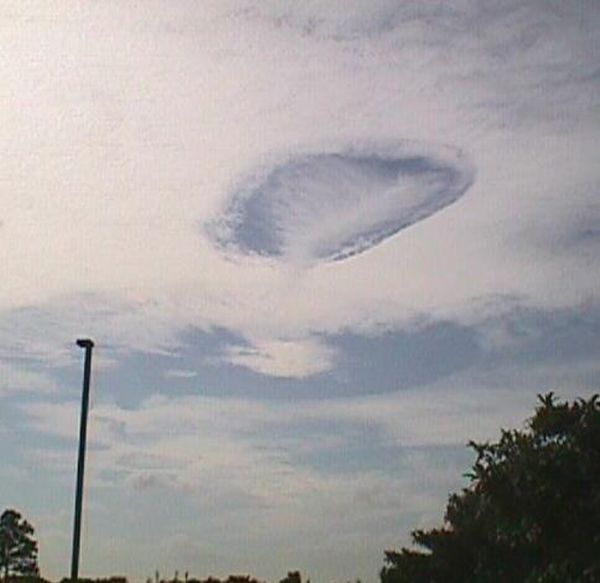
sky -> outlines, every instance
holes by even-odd
[[[85,336],[95,340],[81,563],[81,575],[126,574],[132,581],[187,572],[199,577],[246,573],[275,582],[296,568],[313,581],[377,581],[385,550],[410,544],[410,530],[440,525],[448,494],[463,487],[473,456],[467,441],[497,439],[501,428],[522,427],[536,405],[536,394],[552,390],[562,398],[587,397],[598,391],[600,366],[600,4],[595,0],[453,0],[449,2],[370,0],[77,1],[3,1],[0,10],[0,505],[18,509],[36,527],[42,573],[57,580],[69,571],[83,353],[74,340]]]

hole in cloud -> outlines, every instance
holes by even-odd
[[[252,177],[244,179],[232,195],[221,219],[210,226],[210,233],[217,243],[228,250],[274,258],[308,261],[321,260],[330,261],[343,259],[364,251],[446,207],[462,196],[473,182],[474,172],[471,164],[460,149],[407,142],[386,148],[353,149],[346,151],[301,154],[269,164],[255,171]]]

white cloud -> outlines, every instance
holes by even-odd
[[[272,502],[319,489],[329,479],[308,467],[290,463],[295,456],[343,449],[356,432],[346,434],[342,430],[347,424],[360,430],[368,428],[384,438],[383,445],[401,448],[414,448],[463,445],[469,440],[493,440],[499,437],[500,428],[521,427],[537,403],[536,394],[553,388],[562,399],[583,396],[590,391],[577,382],[577,375],[568,373],[565,366],[562,376],[555,366],[546,371],[544,378],[562,379],[564,386],[542,387],[536,384],[542,377],[538,376],[515,389],[516,380],[524,374],[519,368],[504,369],[503,385],[486,380],[486,374],[464,373],[430,386],[376,396],[298,401],[253,401],[245,399],[192,396],[178,397],[152,397],[133,410],[106,403],[92,407],[90,420],[90,442],[99,471],[121,471],[129,474],[135,487],[149,487],[156,484],[196,491],[216,480],[248,495]],[[30,427],[37,432],[74,440],[77,436],[78,404],[73,402],[59,404],[41,401],[22,405]],[[307,430],[315,421],[330,429]]]
[[[367,9],[364,4],[255,5],[244,2],[198,7],[157,3],[146,9],[114,4],[84,4],[78,13],[55,6],[13,4],[2,34],[8,52],[2,64],[6,101],[2,115],[4,157],[0,259],[4,269],[0,308],[10,315],[19,306],[71,305],[90,292],[103,299],[80,320],[80,329],[102,327],[104,304],[116,310],[102,331],[106,344],[148,347],[175,345],[174,336],[188,325],[228,327],[245,337],[276,343],[287,336],[309,344],[311,332],[363,327],[369,321],[404,323],[410,314],[423,313],[456,318],[472,317],[471,299],[501,293],[543,307],[570,304],[597,293],[596,260],[576,251],[552,254],[540,235],[575,208],[588,209],[599,178],[594,156],[597,131],[598,94],[593,79],[596,8],[501,4],[491,12],[468,3],[453,10],[381,2]],[[271,157],[344,147],[360,142],[414,139],[458,146],[474,159],[478,180],[461,201],[363,255],[342,264],[305,270],[258,259],[225,258],[203,235],[201,225],[218,217],[238,178]],[[283,369],[267,365],[269,350],[255,345],[255,368],[285,376]],[[30,342],[40,327],[33,326],[26,339]]]
[[[8,364],[0,361],[0,396],[25,394],[30,393],[48,393],[55,392],[57,389],[57,385],[44,374],[31,371],[27,363],[23,362],[20,367],[18,364]]]
[[[297,340],[290,340],[254,341],[251,347],[234,346],[227,349],[224,359],[230,363],[248,368],[256,372],[276,377],[303,378],[329,370],[334,366],[336,351],[317,339],[308,338]]]
[[[418,516],[419,524],[439,518],[441,506],[436,490],[454,488],[462,482],[461,468],[441,467],[418,455],[407,459],[407,471],[402,477],[381,469],[337,471],[296,462],[297,456],[353,448],[353,437],[337,438],[336,423],[380,423],[367,409],[357,416],[348,416],[342,408],[322,409],[319,403],[293,404],[282,402],[259,403],[237,399],[218,399],[198,397],[163,398],[155,396],[136,409],[124,409],[110,404],[93,408],[90,416],[87,480],[91,500],[102,500],[102,490],[109,489],[109,499],[125,498],[128,513],[142,512],[144,499],[176,500],[179,506],[191,501],[196,509],[188,523],[179,519],[177,529],[189,528],[198,541],[207,540],[220,554],[212,560],[217,569],[235,569],[239,559],[225,550],[247,548],[253,558],[245,569],[257,570],[254,561],[264,556],[264,568],[272,570],[277,562],[267,558],[265,549],[297,562],[301,556],[314,557],[321,540],[332,540],[368,561],[361,566],[351,565],[364,578],[369,570],[376,572],[381,550],[399,542],[397,523],[405,521],[405,536],[414,525],[402,513],[410,507],[410,517]],[[75,436],[76,404],[59,406],[40,403],[26,409],[34,429],[48,435]],[[59,450],[48,441],[29,458],[46,468],[49,484],[55,475],[63,479],[74,462],[74,451]],[[157,547],[154,552],[166,562],[190,561],[170,545],[168,557]],[[329,431],[307,432],[303,425],[310,420],[325,420],[332,425]],[[101,564],[101,552],[92,544],[86,554],[88,564]],[[100,511],[88,508],[88,520],[97,525],[101,522]],[[134,569],[152,568],[141,557]],[[168,539],[173,525],[163,524],[164,535]],[[162,543],[160,538],[147,542],[147,549]],[[202,515],[200,527],[194,515]],[[273,440],[273,431],[282,436]],[[293,434],[301,430],[301,439]],[[195,568],[205,569],[204,562]],[[310,560],[313,569],[320,568]]]
[[[180,369],[169,369],[164,372],[164,376],[167,378],[172,378],[189,379],[197,377],[198,375],[197,371],[192,370]]]

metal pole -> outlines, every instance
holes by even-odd
[[[73,536],[71,571],[71,581],[75,583],[78,579],[79,559],[83,493],[85,456],[88,410],[91,369],[92,349],[94,345],[93,341],[89,339],[79,339],[75,342],[79,347],[85,349],[85,357],[81,413],[79,443],[75,505]]]

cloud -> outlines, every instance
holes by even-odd
[[[343,2],[336,1],[330,2],[310,1],[300,4],[286,1],[280,2],[269,1],[260,3],[250,2],[241,2],[237,13],[247,18],[258,20],[265,20],[279,27],[291,29],[303,35],[321,38],[348,41],[358,37],[375,35],[388,32],[395,27],[406,18],[433,12],[431,10],[420,8],[417,3],[409,2],[400,5],[392,0],[376,0],[367,6],[362,2],[354,0]]]
[[[293,460],[335,451],[344,455],[364,442],[355,438],[368,431],[374,444],[381,447],[408,448],[463,446],[470,439],[480,440],[496,439],[501,427],[518,427],[536,404],[536,393],[543,389],[532,381],[516,389],[514,379],[523,376],[523,370],[515,367],[505,370],[504,385],[487,380],[484,373],[465,372],[433,384],[427,389],[409,389],[383,395],[297,401],[254,401],[246,399],[191,396],[149,398],[132,410],[108,403],[93,406],[90,419],[90,441],[97,470],[108,472],[126,472],[135,487],[167,486],[195,492],[215,480],[263,501],[275,502],[295,493],[312,491],[318,480],[327,480],[328,469],[323,473]],[[40,401],[21,406],[29,428],[42,434],[77,441],[78,403],[72,402],[59,404]],[[564,387],[553,387],[562,399],[592,392],[574,381],[575,374]],[[56,442],[46,446],[59,457],[63,444]],[[552,368],[546,372],[548,378],[560,378]]]
[[[438,522],[447,492],[457,490],[464,482],[462,476],[472,457],[465,448],[467,440],[497,440],[500,427],[519,427],[532,410],[539,386],[514,388],[514,378],[522,377],[522,371],[515,370],[505,386],[487,386],[476,376],[462,375],[426,390],[407,390],[380,396],[292,402],[200,397],[153,397],[131,410],[108,403],[92,407],[89,426],[88,483],[92,498],[102,506],[122,499],[133,516],[155,500],[174,499],[189,517],[189,523],[182,517],[176,521],[178,531],[189,527],[202,541],[205,531],[210,541],[219,540],[221,549],[242,544],[233,525],[240,526],[260,556],[263,546],[277,536],[276,548],[285,553],[321,539],[335,534],[362,553],[369,549],[375,564],[382,549],[399,543],[399,532]],[[69,475],[75,460],[77,403],[59,405],[40,402],[22,408],[26,415],[25,426],[45,437],[42,444],[31,446],[26,458],[43,468],[48,484]],[[573,386],[559,393],[563,398],[583,394],[580,387]],[[71,438],[69,447],[54,437]],[[198,512],[202,514],[202,528],[196,525]],[[165,534],[171,528],[167,520]]]
[[[51,393],[57,391],[57,384],[45,374],[31,371],[28,366],[22,366],[0,362],[0,397],[11,395],[16,396],[28,393]]]
[[[197,9],[183,2],[174,9],[158,2],[152,10],[88,4],[75,14],[38,6],[35,19],[18,3],[10,10],[5,46],[10,47],[2,75],[7,81],[7,105],[2,112],[2,149],[6,152],[0,235],[4,276],[0,304],[5,325],[0,341],[5,359],[22,350],[54,362],[68,362],[64,339],[81,332],[98,335],[98,346],[112,346],[111,359],[134,345],[144,351],[178,350],[181,333],[192,327],[229,329],[247,342],[276,343],[287,337],[308,345],[316,335],[389,326],[402,329],[420,316],[474,323],[488,297],[502,297],[534,307],[572,306],[597,295],[594,241],[598,172],[594,157],[598,118],[596,10],[591,4],[549,7],[538,2],[465,3],[448,8],[382,1],[371,5],[310,2],[304,4],[231,2]],[[390,179],[381,160],[405,160],[408,143],[422,145],[421,157],[433,163],[441,143],[468,154],[477,170],[477,182],[455,203],[388,238],[401,224],[418,216],[384,195]],[[206,232],[207,225],[229,225],[232,244],[255,255],[223,256]],[[363,250],[344,261],[298,269],[290,258],[332,258]],[[415,181],[413,192],[436,192],[425,171]],[[452,167],[464,178],[464,163],[444,158],[443,168]],[[501,302],[487,302],[488,309],[502,312]],[[50,32],[45,24],[50,14],[57,26]],[[380,144],[404,144],[395,153]],[[296,189],[308,193],[305,198],[285,194]],[[255,344],[256,356],[270,352]],[[239,181],[253,174],[258,183]],[[129,24],[116,30],[115,19]]]
[[[88,477],[91,498],[101,505],[124,504],[129,532],[145,512],[160,522],[164,536],[147,543],[152,548],[166,539],[173,528],[193,532],[198,540],[218,541],[222,556],[214,563],[221,568],[233,568],[236,560],[225,549],[249,548],[254,559],[274,550],[284,558],[303,557],[316,569],[321,569],[315,545],[325,538],[336,538],[335,549],[352,549],[375,574],[382,549],[408,542],[407,535],[411,528],[437,525],[447,494],[465,484],[462,475],[472,460],[465,447],[467,440],[497,440],[500,427],[520,427],[533,408],[539,377],[523,385],[524,369],[505,371],[504,384],[494,384],[486,373],[465,372],[428,387],[375,396],[329,399],[256,401],[251,399],[195,396],[155,396],[130,409],[107,402],[97,404],[90,411]],[[40,401],[22,406],[23,426],[45,438],[28,449],[27,459],[43,470],[48,485],[69,476],[75,460],[78,402],[58,404]],[[567,388],[558,392],[562,398],[586,394],[566,365],[559,376],[556,370],[545,370],[546,378],[564,378]],[[178,501],[173,505],[181,509],[174,525],[157,510],[166,499]],[[89,511],[98,531],[107,509]],[[99,559],[90,549],[90,562]],[[69,439],[69,447],[55,437]],[[110,533],[120,527],[111,522]],[[154,568],[142,561],[140,568]]]
[[[3,2],[2,61],[0,232],[0,385],[7,461],[26,473],[7,472],[8,496],[17,501],[37,498],[55,509],[68,507],[76,445],[81,353],[72,343],[80,334],[95,338],[97,361],[106,367],[96,377],[89,431],[90,538],[89,569],[106,573],[106,565],[140,579],[162,564],[204,572],[211,547],[224,552],[210,566],[239,568],[276,581],[290,564],[315,565],[314,580],[373,579],[381,565],[381,549],[406,542],[400,533],[438,522],[448,492],[460,488],[470,459],[463,445],[468,439],[496,439],[499,426],[518,426],[532,410],[536,393],[550,388],[567,397],[597,391],[598,220],[600,76],[599,11],[598,3],[492,0],[439,3],[347,0],[182,2],[50,4]],[[40,545],[54,562],[53,579],[63,576],[63,538]],[[184,549],[162,543],[173,532]]]
[[[225,361],[236,365],[245,367],[256,372],[276,377],[297,378],[303,378],[329,370],[335,365],[336,350],[319,340],[307,338],[298,340],[255,341],[251,347],[243,347],[235,346],[228,348],[224,356]]]
[[[165,378],[170,378],[189,379],[197,377],[198,375],[197,371],[181,369],[169,369],[164,372]]]
[[[2,112],[4,162],[0,237],[4,278],[0,298],[3,320],[12,322],[0,342],[7,358],[22,350],[65,363],[64,337],[92,332],[116,353],[129,350],[177,350],[181,333],[192,327],[224,327],[248,342],[275,343],[291,338],[308,345],[315,335],[387,325],[403,329],[416,315],[474,323],[485,297],[509,297],[522,304],[544,307],[575,305],[597,293],[596,262],[590,237],[584,254],[581,234],[594,232],[594,199],[599,178],[594,156],[597,131],[597,9],[591,4],[565,7],[534,2],[468,3],[447,7],[379,2],[372,5],[310,2],[305,5],[237,2],[195,8],[183,2],[175,10],[159,2],[150,10],[89,3],[75,14],[41,8],[13,6],[5,29],[7,102]],[[459,201],[384,240],[404,222],[406,207],[383,203],[389,176],[368,154],[387,160],[393,156],[379,144],[448,144],[471,157],[478,178]],[[236,222],[232,242],[255,256],[223,256],[206,232],[206,225]],[[289,257],[330,258],[365,249],[345,261],[299,269]],[[263,180],[245,201],[229,207],[252,171]],[[269,349],[254,345],[256,368],[266,372]],[[413,186],[421,194],[437,189],[422,174]],[[310,192],[305,201],[284,193],[295,188]],[[556,253],[556,234],[569,243]],[[41,340],[40,329],[57,331]],[[57,27],[45,26],[50,14]]]
[[[177,521],[176,530],[188,529],[200,540],[219,541],[220,556],[217,567],[232,569],[237,563],[227,549],[249,548],[254,559],[262,557],[266,548],[298,561],[314,555],[315,542],[333,536],[363,558],[375,573],[381,550],[398,541],[398,520],[402,509],[411,508],[410,515],[432,522],[439,506],[435,492],[460,482],[460,470],[450,471],[448,454],[445,468],[441,468],[433,456],[404,456],[399,449],[396,459],[404,470],[399,471],[396,462],[385,468],[357,466],[339,473],[334,464],[313,463],[310,458],[326,455],[325,459],[345,459],[366,441],[360,437],[365,424],[380,424],[367,410],[353,417],[341,408],[328,410],[315,402],[298,407],[284,401],[259,403],[242,399],[220,399],[197,397],[152,398],[133,410],[109,404],[93,407],[90,418],[87,484],[90,498],[102,507],[125,500],[126,512],[132,522],[148,503],[156,515],[156,500],[177,500],[176,507],[187,509]],[[63,479],[74,462],[74,447],[68,451],[54,439],[45,439],[44,446],[36,446],[27,458],[42,467],[48,483]],[[48,438],[68,433],[67,418],[76,418],[76,403],[65,408],[40,404],[26,409],[32,428]],[[88,518],[100,537],[102,517],[107,510],[88,509]],[[170,522],[161,520],[163,537],[147,543],[152,548],[170,536]],[[98,559],[97,551],[88,550],[90,564]],[[76,436],[76,424],[71,422],[71,435]],[[320,431],[306,423],[320,423]],[[143,561],[138,568],[152,568]],[[120,527],[112,522],[110,532]],[[406,523],[406,532],[415,523]]]
[[[69,366],[81,358],[81,351],[75,347],[75,339],[82,337],[94,337],[96,344],[94,351],[94,366],[100,370],[113,367],[117,364],[119,357],[137,350],[153,353],[165,353],[175,348],[179,343],[176,337],[179,325],[157,312],[151,315],[153,308],[145,303],[131,301],[119,294],[106,294],[87,293],[57,297],[53,301],[0,312],[0,358],[10,362],[16,359],[38,367],[60,368]]]

